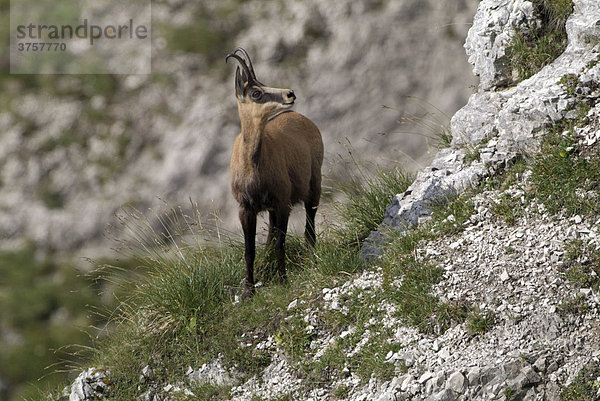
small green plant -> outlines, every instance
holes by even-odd
[[[560,395],[560,401],[593,401],[597,400],[597,395],[600,388],[600,365],[596,362],[590,362],[581,369],[574,381],[570,384],[562,388]]]
[[[523,206],[520,199],[512,196],[508,193],[504,193],[501,197],[498,202],[494,202],[491,209],[492,213],[496,216],[500,217],[506,224],[510,225],[514,225],[517,219],[524,214]]]
[[[510,387],[505,387],[503,391],[504,397],[505,397],[505,401],[510,401],[512,398],[514,394],[514,390]]]
[[[464,159],[466,164],[470,166],[471,165],[475,162],[481,160],[480,150],[478,146],[472,145],[468,145],[466,148],[465,158]]]
[[[231,386],[218,386],[208,383],[204,383],[199,386],[192,386],[192,390],[197,400],[205,400],[209,401],[226,400],[230,399],[230,394]]]
[[[559,304],[557,309],[558,313],[561,317],[565,318],[569,316],[579,316],[588,312],[589,310],[589,305],[585,296],[579,295],[565,300]]]
[[[577,87],[579,84],[579,79],[577,75],[575,74],[565,74],[558,83],[562,85],[566,92],[571,96],[575,96]]]
[[[567,244],[566,248],[567,268],[565,272],[567,279],[572,283],[581,288],[591,288],[597,291],[600,289],[600,249],[596,249],[593,245],[584,243],[582,240],[575,240]]]
[[[274,337],[277,344],[286,354],[291,361],[300,361],[304,357],[312,339],[315,335],[314,330],[316,329],[303,321],[301,317],[294,315],[288,317],[281,323],[277,332]]]
[[[600,58],[596,57],[595,59],[590,60],[586,66],[587,69],[590,69],[596,66],[597,65]]]
[[[467,330],[470,335],[476,335],[481,334],[486,332],[490,329],[492,325],[494,320],[493,315],[489,312],[483,313],[477,309],[475,309],[468,313],[467,318]]]
[[[350,389],[347,385],[343,384],[337,386],[334,390],[332,395],[335,400],[342,400],[346,398],[349,395]]]
[[[566,49],[567,39],[565,24],[568,17],[573,11],[573,4],[571,0],[534,0],[533,2],[537,13],[541,20],[541,25],[516,30],[512,41],[506,50],[506,55],[518,82],[530,77],[550,63]]]
[[[439,236],[451,235],[459,233],[463,231],[470,218],[475,212],[474,202],[471,199],[473,192],[466,191],[463,195],[458,196],[451,194],[431,206],[433,221],[432,230]]]

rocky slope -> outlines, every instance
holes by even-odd
[[[322,130],[326,143],[328,174],[338,176],[344,169],[336,164],[349,140],[358,154],[396,160],[400,158],[398,150],[420,160],[426,151],[422,136],[398,134],[378,135],[398,131],[396,119],[435,111],[426,101],[450,114],[463,105],[474,81],[459,50],[476,5],[476,1],[320,1],[239,2],[234,0],[207,2],[170,0],[153,3],[153,74],[145,76],[48,76],[30,80],[5,76],[0,105],[0,233],[4,246],[25,239],[41,248],[65,251],[105,242],[102,235],[114,212],[125,203],[144,209],[164,205],[189,205],[190,198],[204,214],[217,213],[228,228],[237,213],[227,184],[230,147],[239,127],[233,89],[233,68],[224,63],[224,55],[236,46],[244,46],[252,54],[259,77],[269,84],[295,88],[298,98],[297,110],[311,117]],[[400,111],[382,109],[382,105],[393,107]]]
[[[575,115],[579,104],[594,105],[597,97],[600,69],[597,65],[598,12],[596,3],[588,1],[575,2],[574,14],[566,21],[568,45],[562,54],[538,73],[517,85],[506,88],[506,76],[513,76],[514,72],[506,59],[505,52],[518,27],[532,27],[541,22],[530,1],[506,1],[499,5],[494,2],[481,2],[473,27],[469,32],[465,46],[469,59],[474,65],[474,70],[481,78],[480,91],[470,97],[468,104],[456,113],[451,120],[453,146],[438,153],[430,165],[418,174],[416,181],[404,194],[397,195],[388,209],[383,224],[402,230],[405,225],[415,225],[422,219],[426,220],[430,213],[428,205],[444,198],[449,193],[459,194],[480,182],[482,178],[491,175],[509,165],[517,158],[535,152],[546,126]],[[365,256],[378,253],[377,248],[366,245],[362,251]],[[565,88],[564,77],[575,77],[572,89]],[[377,242],[378,232],[370,236],[373,243]],[[590,113],[597,113],[596,107]]]
[[[493,210],[505,194],[520,200],[529,177],[526,173],[517,184],[505,190],[484,191],[473,199],[475,211],[464,225],[462,233],[419,244],[414,256],[422,263],[434,263],[444,270],[444,278],[434,288],[435,295],[447,302],[476,305],[479,314],[489,319],[481,333],[476,333],[465,323],[455,325],[442,334],[425,334],[397,317],[394,303],[370,303],[385,287],[385,272],[375,263],[372,268],[336,287],[323,289],[318,305],[299,297],[287,306],[290,318],[305,322],[311,341],[302,363],[316,363],[339,343],[349,339],[348,357],[357,354],[373,340],[385,335],[388,341],[400,350],[386,353],[384,363],[396,371],[389,380],[361,377],[356,366],[343,366],[331,373],[336,379],[321,385],[317,382],[307,382],[305,375],[280,347],[279,340],[273,336],[258,341],[248,337],[246,346],[272,355],[272,362],[258,375],[240,383],[235,370],[225,368],[223,361],[216,360],[209,364],[181,369],[185,374],[179,382],[156,386],[140,395],[140,400],[194,399],[194,388],[205,383],[215,386],[230,386],[230,400],[379,400],[519,400],[560,400],[563,387],[576,381],[583,368],[598,375],[600,367],[600,297],[596,289],[573,282],[565,273],[569,268],[589,264],[589,255],[571,256],[572,246],[576,241],[600,251],[600,219],[577,217],[560,219],[548,214],[541,203],[522,201],[523,215],[508,225],[494,215]],[[90,368],[81,374],[72,387],[65,389],[71,400],[89,400],[111,391],[107,384],[110,372]],[[352,323],[333,331],[321,320],[330,313],[347,314],[353,306],[352,298],[358,294],[361,303],[373,309],[374,318],[363,328]],[[149,365],[140,370],[140,385],[159,380]],[[596,395],[589,400],[600,399],[600,391]],[[595,375],[586,380],[597,381]]]
[[[190,367],[181,381],[145,393],[140,399],[160,400],[188,394],[195,383],[230,384],[232,400],[279,399],[325,400],[334,399],[363,400],[534,400],[585,399],[581,392],[565,393],[564,386],[585,383],[588,400],[600,399],[600,297],[598,293],[600,254],[600,221],[597,214],[586,215],[548,212],[548,203],[527,195],[534,181],[531,165],[543,136],[560,121],[574,121],[574,142],[562,157],[576,149],[581,157],[597,161],[600,138],[600,107],[596,105],[600,68],[600,5],[594,0],[574,0],[574,9],[566,24],[568,43],[563,53],[531,78],[517,82],[505,58],[507,47],[516,31],[540,24],[538,9],[528,0],[482,0],[465,46],[481,82],[478,93],[452,119],[453,146],[438,153],[431,165],[420,172],[414,184],[405,193],[397,195],[387,211],[383,227],[371,236],[362,253],[372,261],[372,268],[332,288],[323,288],[319,303],[306,303],[302,296],[289,304],[288,313],[304,323],[310,339],[305,363],[318,361],[341,342],[349,359],[373,340],[389,334],[385,342],[396,347],[385,355],[384,363],[394,367],[393,378],[364,380],[357,373],[359,366],[346,365],[332,373],[333,379],[325,385],[305,382],[297,364],[286,357],[277,338],[271,337],[246,346],[272,352],[272,362],[262,373],[242,382],[218,360],[200,367]],[[481,319],[452,325],[448,330],[428,333],[409,327],[395,314],[396,304],[374,301],[385,286],[400,287],[405,277],[386,278],[385,266],[381,266],[382,243],[390,226],[406,234],[410,225],[425,225],[431,217],[431,204],[468,194],[472,197],[466,219],[450,214],[444,222],[461,225],[456,232],[431,241],[420,241],[412,256],[418,265],[432,262],[443,269],[443,278],[432,290],[437,297],[454,305],[473,304]],[[365,327],[357,327],[351,322],[334,331],[321,320],[331,312],[348,315],[353,297],[375,311]],[[475,194],[468,189],[507,170],[519,158],[527,162],[499,187],[486,187]],[[79,382],[100,383],[104,373],[86,371],[80,377]],[[597,205],[597,180],[595,190],[576,194],[578,198]],[[70,389],[72,400],[87,399],[73,395],[88,387],[75,385]],[[151,368],[147,366],[140,379],[151,380]],[[503,213],[498,210],[506,199],[510,200]]]
[[[564,272],[568,262],[564,245],[578,238],[596,248],[600,245],[599,221],[577,218],[559,221],[538,210],[544,210],[537,204],[527,205],[524,216],[508,227],[491,217],[490,209],[501,192],[488,191],[478,195],[475,200],[476,213],[471,216],[464,233],[424,244],[416,250],[417,257],[436,263],[445,270],[444,278],[433,292],[443,300],[476,304],[480,311],[493,317],[492,327],[483,334],[474,336],[463,323],[448,330],[442,335],[425,335],[394,317],[394,304],[378,305],[384,313],[383,326],[395,333],[388,340],[399,345],[402,350],[386,354],[386,362],[394,365],[398,373],[392,380],[386,381],[373,378],[366,384],[351,368],[331,386],[306,389],[296,370],[285,358],[276,358],[261,376],[232,389],[233,400],[251,400],[255,394],[267,399],[275,399],[285,394],[293,394],[292,399],[329,400],[336,388],[348,388],[348,394],[340,399],[357,400],[421,400],[436,401],[461,399],[466,400],[559,400],[562,387],[573,382],[583,367],[598,367],[600,363],[600,295],[589,288],[580,288],[566,280]],[[344,311],[350,303],[343,301],[358,289],[367,300],[383,289],[383,271],[376,269],[357,277],[340,287],[323,290],[324,303],[316,308],[308,308],[298,299],[299,314],[317,328],[316,338],[311,345],[316,360],[338,341],[356,330],[353,326],[346,327],[341,334],[318,331],[318,317],[328,310]],[[350,352],[356,353],[374,337],[381,335],[382,322],[374,320]],[[216,367],[197,374],[202,380],[215,380]],[[270,339],[257,345],[277,352],[275,341]],[[585,312],[570,304],[580,295]],[[514,188],[507,191],[514,195]]]

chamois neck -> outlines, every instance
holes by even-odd
[[[246,117],[240,116],[242,133],[244,134],[244,137],[249,136],[258,135],[263,131],[266,124],[268,120],[264,118],[256,117]]]
[[[263,132],[268,119],[255,118],[241,118],[241,124],[244,147],[243,145],[245,155],[247,160],[254,165],[257,165],[260,157]]]

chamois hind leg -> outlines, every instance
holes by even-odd
[[[310,253],[314,247],[316,242],[315,225],[315,217],[317,210],[318,205],[314,205],[310,203],[305,204],[306,215],[305,238],[306,244]]]
[[[283,283],[286,279],[285,254],[285,244],[287,228],[290,211],[289,209],[285,209],[276,212],[275,219],[275,253],[277,262],[278,274],[278,280]]]
[[[243,296],[245,297],[252,296],[255,290],[254,271],[255,249],[256,224],[257,216],[255,212],[242,207],[239,212],[239,216],[244,235],[245,249],[246,276],[244,285]]]
[[[274,238],[275,240],[276,230],[275,225],[276,215],[274,211],[269,211],[269,218],[268,233],[266,243],[266,249],[267,251],[273,246]]]
[[[320,176],[311,178],[311,189],[308,198],[304,202],[306,215],[305,238],[308,252],[312,254],[316,242],[315,225],[315,218],[321,194],[321,181]]]

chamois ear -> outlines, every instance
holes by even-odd
[[[235,86],[236,96],[241,98],[242,96],[243,98],[244,90],[244,86],[248,79],[248,77],[245,71],[246,70],[241,71],[239,65],[236,70],[235,81]]]

